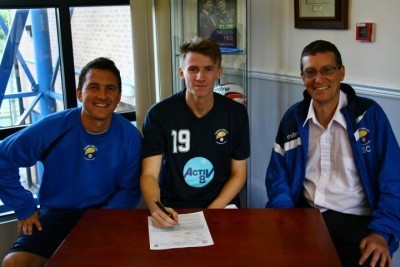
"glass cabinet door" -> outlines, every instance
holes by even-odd
[[[223,56],[222,60],[223,74],[221,78],[215,86],[215,91],[225,95],[237,101],[246,104],[245,98],[247,87],[247,60],[246,19],[246,0],[171,0],[171,22],[172,42],[173,84],[174,92],[178,92],[184,88],[184,82],[180,79],[178,74],[179,66],[179,47],[181,43],[196,36],[207,37],[211,37],[219,42]]]

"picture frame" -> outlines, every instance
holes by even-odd
[[[348,29],[348,0],[294,0],[294,6],[295,28],[304,29]]]
[[[203,37],[210,37],[216,40],[219,44],[221,48],[237,48],[237,0],[197,0],[197,15],[198,13],[197,24],[198,36]]]

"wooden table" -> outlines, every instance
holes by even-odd
[[[136,266],[155,266],[159,267],[172,266],[199,266],[203,267],[216,266],[222,267],[239,266],[251,267],[258,266],[278,267],[293,266],[297,267],[328,266],[333,267],[341,265],[322,217],[318,210],[314,209],[244,209],[204,210],[204,214],[214,242],[213,246],[162,250],[150,250],[147,220],[150,212],[146,209],[134,210],[88,210],[47,263],[47,267],[78,266],[109,266],[113,267]],[[196,210],[177,210],[181,213],[198,211]]]

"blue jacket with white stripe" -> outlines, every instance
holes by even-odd
[[[346,119],[349,138],[354,157],[354,161],[366,196],[371,209],[371,221],[369,225],[371,232],[383,235],[388,242],[390,252],[393,253],[399,247],[400,227],[400,149],[388,119],[382,108],[373,100],[357,96],[349,84],[341,83],[341,91],[347,94],[348,105],[340,110]],[[305,91],[303,100],[290,107],[281,120],[266,175],[265,181],[269,200],[266,205],[267,208],[293,208],[301,195],[303,190],[309,141],[309,128],[308,123],[304,125],[311,99],[310,95]]]

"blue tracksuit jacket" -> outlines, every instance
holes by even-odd
[[[348,133],[356,167],[372,213],[371,221],[369,225],[371,232],[385,236],[392,254],[398,248],[400,233],[400,149],[386,115],[380,106],[373,100],[357,96],[350,85],[342,83],[340,88],[348,96],[348,105],[341,110],[346,120]],[[269,200],[265,207],[280,208],[293,208],[302,193],[305,174],[308,146],[309,128],[308,124],[303,125],[306,119],[311,98],[305,90],[303,101],[294,104],[285,114],[280,124],[267,172],[265,181]]]

